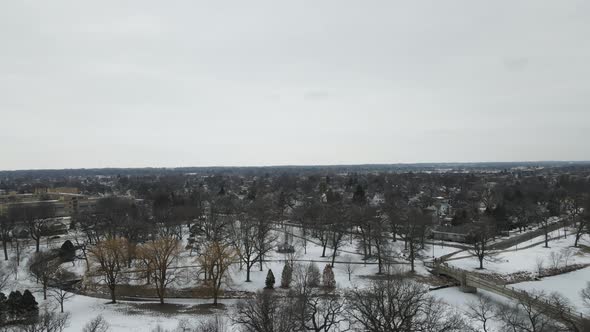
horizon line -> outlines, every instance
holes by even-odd
[[[386,163],[365,163],[317,164],[289,164],[249,165],[231,165],[195,166],[134,166],[130,167],[120,166],[96,167],[51,168],[34,168],[12,169],[0,169],[0,172],[13,172],[38,171],[95,170],[132,169],[179,169],[190,168],[197,169],[214,168],[218,169],[229,168],[249,168],[253,169],[258,168],[293,168],[316,167],[320,168],[339,167],[385,166],[401,166],[438,165],[453,165],[457,166],[464,165],[504,164],[543,164],[552,163],[575,164],[590,164],[590,160],[523,160],[521,161],[466,161],[458,162],[454,161],[438,162],[408,162]]]

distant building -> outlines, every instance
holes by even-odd
[[[371,199],[369,203],[371,206],[376,207],[377,207],[385,203],[385,198],[383,194],[377,193]]]
[[[22,194],[10,193],[7,195],[0,196],[0,213],[5,213],[8,207],[14,204],[28,204],[51,203],[55,209],[55,216],[62,217],[72,216],[80,212],[93,209],[96,205],[97,198],[79,194],[78,188],[59,187],[61,188],[36,188],[33,194]]]
[[[467,242],[469,236],[476,230],[478,226],[474,224],[464,224],[466,225],[452,226],[440,226],[436,227],[431,231],[431,235],[433,239],[438,240],[458,242],[464,243]]]

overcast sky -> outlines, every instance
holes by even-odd
[[[325,1],[120,1],[17,1],[0,1],[0,169],[106,167],[374,163],[469,161],[590,160],[590,1]]]

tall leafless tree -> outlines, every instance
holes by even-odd
[[[359,329],[376,332],[385,331],[398,332],[415,331],[446,332],[453,331],[464,331],[466,326],[460,315],[454,312],[445,304],[428,294],[428,289],[421,285],[407,279],[391,278],[386,280],[374,281],[366,288],[354,289],[347,294],[348,307],[347,312],[353,323]]]
[[[97,272],[102,275],[104,281],[110,292],[112,303],[116,303],[116,289],[118,285],[122,280],[123,276],[123,269],[127,262],[127,256],[126,256],[128,241],[123,238],[113,238],[101,241],[89,249],[89,252],[93,260],[98,263]]]
[[[256,293],[253,299],[240,302],[237,307],[237,314],[233,322],[242,327],[244,331],[253,332],[287,332],[296,331],[298,326],[298,322],[295,315],[294,310],[292,310],[293,304],[291,297],[281,297],[274,292],[266,291]]]
[[[177,261],[181,251],[180,241],[175,236],[167,236],[143,243],[138,249],[138,255],[148,263],[146,265],[149,273],[152,275],[157,293],[161,304],[164,304],[166,290],[169,284],[174,281],[174,277],[171,273],[171,268],[176,261]]]

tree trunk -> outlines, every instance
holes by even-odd
[[[337,252],[336,248],[334,248],[332,256],[332,259],[331,266],[334,267],[335,261],[335,259]]]
[[[115,287],[113,284],[113,286],[109,286],[110,291],[111,295],[111,299],[113,304],[117,303],[116,302]]]
[[[548,245],[548,233],[546,228],[545,231],[545,248],[546,248],[550,247]]]
[[[415,272],[414,259],[414,246],[413,242],[411,242],[409,248],[410,246],[410,256],[411,268],[411,272]]]
[[[61,299],[60,302],[61,313],[64,313],[64,310],[63,305],[64,299]]]
[[[36,252],[37,254],[40,250],[40,236],[35,239],[36,243]]]
[[[3,242],[3,249],[6,262],[8,259],[7,248],[6,239],[4,239]]]
[[[251,282],[250,277],[250,264],[248,263],[246,263],[246,269],[247,275],[246,282]]]

